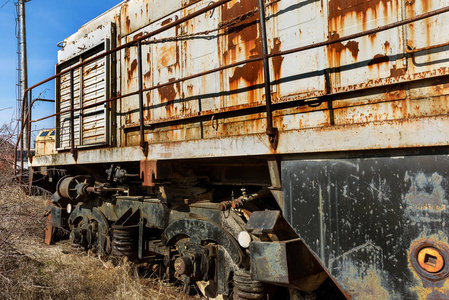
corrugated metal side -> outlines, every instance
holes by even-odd
[[[447,43],[449,40],[447,34],[449,27],[449,14],[443,14],[409,24],[406,28],[407,34],[406,43],[408,48],[417,50],[425,47]],[[447,62],[449,58],[449,46],[445,46],[433,49],[417,52],[410,56],[410,61],[409,65],[411,73],[418,73],[447,67]],[[449,1],[445,0],[417,0],[413,1],[405,1],[405,17],[409,18],[427,12],[449,5]]]
[[[392,84],[444,75],[449,71],[447,67],[448,46],[407,54],[405,49],[423,47],[446,42],[447,13],[436,17],[344,42],[269,59],[273,104],[286,103],[300,100],[321,99],[321,103],[310,106],[305,102],[299,102],[293,107],[274,112],[274,125],[281,131],[299,130],[334,131],[336,136],[344,136],[349,127],[362,127],[370,123],[378,123],[444,115],[449,109],[447,98],[449,81],[443,76],[426,81],[388,86]],[[264,112],[216,119],[213,114],[265,105],[261,62],[252,62],[201,77],[144,92],[144,124],[172,121],[208,113],[209,120],[146,127],[145,138],[151,144],[243,136],[264,133],[266,128],[266,116]],[[162,84],[224,65],[261,56],[261,40],[258,21],[257,1],[234,0],[223,6],[175,27],[150,39],[150,44],[142,45],[143,79],[144,88]],[[420,0],[403,2],[395,0],[308,1],[285,0],[267,2],[266,15],[269,54],[337,38],[375,28],[447,5],[448,0],[428,1]],[[149,1],[129,1],[123,5],[113,18],[118,29],[117,44],[123,44],[190,14],[208,5],[208,1],[167,1],[163,3]],[[138,96],[130,96],[117,101],[119,146],[140,145]],[[136,46],[119,52],[117,64],[118,95],[137,91],[138,86]],[[76,36],[96,30],[101,22],[100,18],[82,28]],[[249,11],[255,12],[251,17],[240,20],[230,27],[225,24]],[[355,141],[347,150],[366,149],[362,141]],[[287,149],[282,144],[299,143],[295,141],[280,141],[280,149]],[[385,141],[373,144],[388,148],[390,144]],[[193,36],[188,35],[210,30],[214,31]],[[112,17],[108,14],[103,21],[109,22]],[[421,144],[410,141],[409,147]]]
[[[83,106],[91,105],[107,99],[106,98],[106,91],[107,93],[106,82],[107,73],[106,66],[106,58],[101,58],[88,64],[83,67],[83,95],[82,102]],[[82,145],[89,145],[102,143],[106,143],[106,121],[105,106],[101,105],[82,110]]]
[[[109,74],[108,57],[103,57],[87,64],[80,68],[76,68],[73,73],[74,95],[74,110],[103,101],[109,98]],[[104,144],[108,142],[108,123],[107,109],[108,105],[103,104],[101,105],[74,111],[74,146],[89,146],[93,145]],[[71,131],[70,112],[64,112],[57,119],[57,140],[58,138],[57,149],[67,149],[71,148]],[[63,111],[70,110],[71,106],[71,99],[70,72],[61,76],[57,90],[57,111]],[[61,72],[72,67],[80,61],[87,59],[90,56],[81,56],[65,67],[59,70]],[[103,48],[108,46],[105,41]],[[97,50],[92,56],[98,54]]]
[[[57,147],[63,149],[67,149],[71,147],[71,130],[70,113],[66,112],[61,114],[58,120],[56,125],[59,130]],[[70,72],[69,72],[61,76],[60,82],[58,102],[59,106],[57,110],[62,111],[70,110],[71,106],[71,95]],[[73,108],[80,108],[80,68],[78,68],[73,71],[74,79],[73,77],[74,91]],[[74,127],[75,137],[74,141],[75,145],[80,145],[79,136],[80,124],[79,111],[74,114]],[[64,71],[66,68],[60,71]]]
[[[266,8],[267,15],[268,39],[270,50],[270,54],[311,44],[325,41],[328,35],[327,22],[323,22],[323,17],[326,13],[326,6],[323,6],[323,2],[317,1],[305,1],[294,3],[298,1],[278,1]],[[328,49],[322,48],[313,49],[273,58],[271,60],[271,79],[278,89],[274,96],[273,102],[282,102],[292,100],[291,97],[299,97],[304,98],[321,96],[326,94],[326,80],[325,73],[327,66],[326,58]]]
[[[345,90],[346,87],[363,83],[376,79],[395,77],[398,73],[405,74],[406,70],[405,65],[403,38],[403,27],[398,27],[393,29],[366,36],[343,43],[337,43],[329,46],[329,66],[331,70],[331,82],[333,91]],[[396,0],[374,0],[368,1],[364,0],[346,1],[329,1],[329,39],[334,39],[392,23],[402,19],[401,1]]]

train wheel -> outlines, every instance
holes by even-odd
[[[74,209],[69,218],[69,223],[71,231],[70,236],[71,243],[73,251],[85,251],[89,250],[100,255],[105,255],[110,247],[108,234],[109,230],[109,225],[103,214],[96,208],[86,208],[79,206]]]

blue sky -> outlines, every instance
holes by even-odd
[[[40,0],[32,0],[26,4],[27,49],[28,57],[28,81],[29,87],[49,77],[54,75],[58,48],[56,44],[77,31],[82,25],[123,1],[115,0],[88,1],[84,0],[72,1],[64,0],[60,1]],[[15,23],[16,13],[15,0],[0,0],[0,27],[0,38],[1,42],[0,53],[0,126],[5,123],[9,123],[16,116],[16,112],[17,44],[15,33]],[[40,116],[49,115],[55,111],[52,103],[40,103],[34,112],[33,119]],[[33,97],[37,97],[43,91],[42,98],[54,99],[53,82],[42,89],[33,92]],[[53,121],[41,122],[37,127],[53,127]]]

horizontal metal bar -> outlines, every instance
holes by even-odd
[[[140,90],[135,91],[130,93],[115,97],[95,103],[79,108],[75,108],[74,111],[85,109],[97,106],[116,100],[130,96],[137,95],[141,92],[149,91],[171,85],[184,81],[192,79],[206,75],[216,72],[221,71],[225,69],[235,67],[244,64],[259,61],[263,59],[262,57],[257,57],[246,60],[241,61],[206,71],[189,76],[169,82],[161,84]],[[32,122],[36,122],[59,115],[65,113],[72,111],[69,109],[35,120],[30,121]]]
[[[232,0],[221,0],[214,3],[212,2],[207,6],[193,13],[188,15],[162,27],[132,41],[121,45],[115,48],[105,52],[97,55],[84,61],[57,74],[28,88],[26,91],[33,89],[38,86],[48,82],[62,75],[103,57],[116,52],[123,49],[137,44],[138,41],[142,41],[167,30],[200,15],[206,12],[231,1]]]
[[[449,42],[444,43],[440,44],[425,47],[419,48],[414,48],[413,46],[407,45],[406,44],[405,51],[410,54],[423,51],[429,50],[437,48],[446,47],[444,46],[449,46]]]
[[[311,49],[329,45],[353,39],[387,30],[391,29],[430,17],[444,13],[449,11],[449,6],[426,13],[422,14],[386,25],[382,26],[369,30],[335,39],[299,47],[284,51],[280,51],[276,53],[269,54],[268,57],[274,57],[293,53]]]
[[[446,7],[439,9],[387,25],[379,27],[359,33],[350,35],[343,37],[322,42],[275,53],[269,54],[268,57],[274,57],[284,55],[333,44],[372,34],[390,29],[430,17],[443,13],[449,12],[449,7]],[[195,13],[180,19],[140,38],[128,43],[124,44],[119,47],[96,56],[84,62],[53,76],[48,79],[30,87],[27,91],[48,81],[54,79],[64,73],[109,54],[120,50],[126,47],[133,45],[139,41],[146,39],[192,18],[208,10],[230,1],[231,0],[222,0],[211,5]],[[262,60],[262,57],[257,57],[206,71],[179,79],[174,81],[161,84],[148,88],[112,98],[93,104],[84,107],[73,109],[76,111],[93,107],[104,104],[108,102],[127,97],[137,95],[141,92],[148,91],[160,88],[198,77],[206,75],[243,64]],[[66,110],[38,119],[30,121],[32,122],[36,122],[59,115],[64,113],[71,112],[71,110]],[[170,122],[168,121],[163,121],[162,123]],[[157,124],[157,122],[149,124]],[[435,45],[436,47],[441,45]]]

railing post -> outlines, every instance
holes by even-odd
[[[27,126],[28,130],[27,141],[27,156],[30,162],[31,162],[32,158],[31,151],[31,124],[32,104],[32,90],[30,89],[28,94],[27,95],[28,108],[27,115]]]
[[[264,0],[258,0],[259,4],[259,15],[260,23],[259,21],[260,31],[260,36],[262,44],[263,67],[264,71],[264,81],[265,93],[267,121],[266,134],[268,135],[270,144],[273,149],[277,149],[278,137],[278,129],[273,126],[273,121],[271,103],[271,98],[270,77],[268,55],[268,48],[266,31],[265,16],[265,7]]]
[[[22,99],[22,104],[21,117],[20,122],[21,120],[20,132],[19,136],[20,142],[20,170],[19,183],[22,184],[24,165],[23,157],[24,149],[24,128],[26,124],[25,123],[25,104],[26,98],[25,96],[27,92],[25,91],[23,96]]]
[[[148,142],[145,141],[144,124],[144,113],[143,92],[142,59],[142,47],[141,40],[138,40],[137,45],[137,61],[138,65],[137,70],[138,68],[138,84],[139,94],[138,92],[139,98],[139,107],[140,129],[140,145],[145,156],[147,156],[148,152]]]

